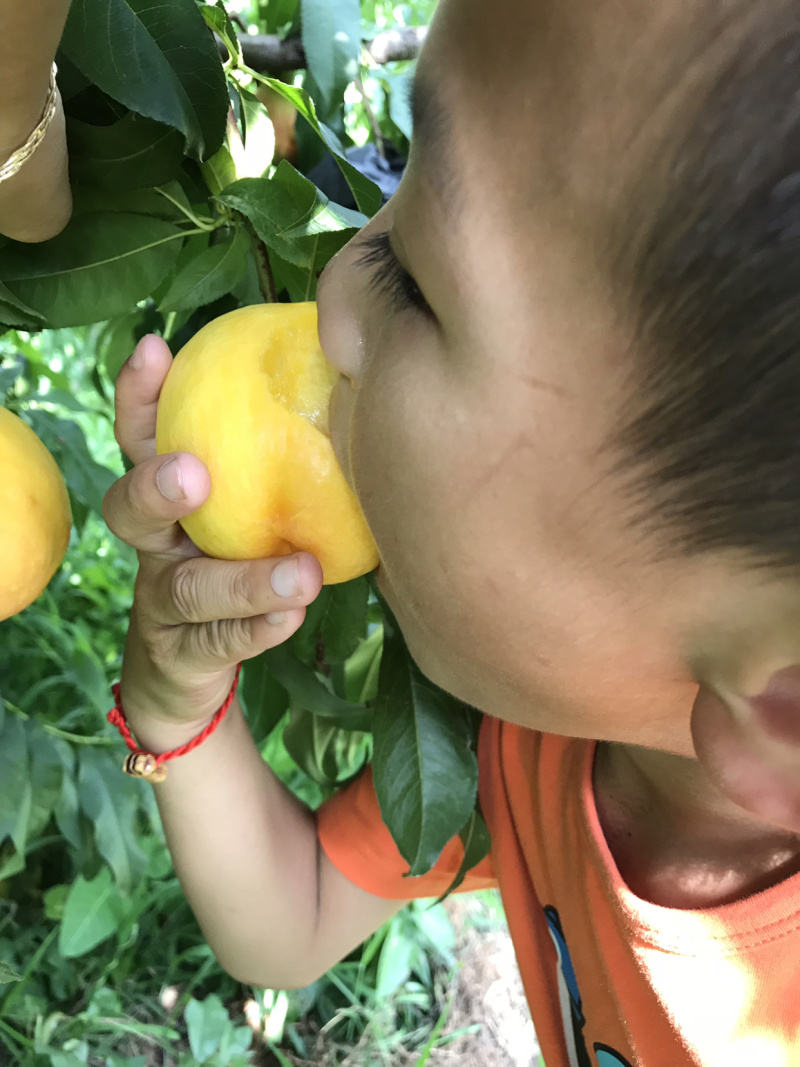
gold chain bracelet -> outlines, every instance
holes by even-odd
[[[0,167],[0,183],[14,176],[31,157],[41,143],[54,116],[57,109],[56,64],[52,63],[49,90],[42,117],[24,144],[11,155]]]

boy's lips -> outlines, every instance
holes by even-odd
[[[328,418],[330,438],[334,453],[346,480],[351,489],[355,492],[350,468],[348,443],[349,415],[347,411],[347,402],[341,403],[341,391],[350,388],[348,379],[342,375],[335,384],[330,397]],[[377,584],[381,587],[381,591],[386,595],[385,589],[381,583],[384,576],[384,571],[380,561],[375,574]]]
[[[341,402],[342,392],[351,388],[349,380],[342,374],[334,385],[327,411],[327,422],[331,435],[331,444],[342,473],[355,494],[350,464],[350,451],[348,447],[350,418],[346,400]],[[381,579],[386,581],[382,564],[379,560],[378,568],[375,572],[375,580],[388,602],[389,596]]]

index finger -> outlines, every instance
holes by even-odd
[[[172,362],[171,352],[165,340],[151,333],[142,338],[136,346],[132,354],[119,371],[115,389],[115,437],[123,451],[135,465],[157,454],[155,440],[157,407],[161,389]]]

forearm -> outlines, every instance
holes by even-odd
[[[23,142],[41,117],[48,91],[51,67],[63,31],[70,5],[69,0],[0,0],[2,31],[0,35],[0,161]]]
[[[313,813],[292,795],[264,762],[253,741],[237,699],[215,732],[192,752],[169,761],[167,780],[153,786],[176,871],[188,900],[208,942],[223,967],[241,981],[275,989],[307,985],[318,913],[317,835]],[[139,745],[157,753],[168,750],[189,740],[185,726],[133,720],[129,722]]]
[[[69,0],[0,0],[0,165],[25,143],[42,117],[48,94],[51,69],[69,9]],[[16,173],[0,183],[0,234],[25,242],[39,242],[53,237],[63,229],[70,217],[72,202],[68,179],[68,165],[63,108],[59,96],[55,113],[43,139],[33,154]]]

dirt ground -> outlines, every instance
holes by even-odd
[[[445,990],[445,1000],[452,998],[452,1004],[442,1036],[480,1024],[476,1032],[466,1033],[431,1051],[426,1067],[540,1067],[539,1051],[510,937],[505,927],[489,930],[475,929],[470,920],[481,913],[481,904],[470,894],[448,898],[445,905],[457,934],[455,954],[461,965],[449,989]],[[338,1061],[341,1067],[414,1067],[419,1057],[419,1052],[396,1054],[387,1065],[356,1045],[345,1060]],[[332,1062],[330,1044],[321,1036],[310,1051],[310,1060],[284,1053],[293,1067],[329,1067]]]
[[[445,904],[458,935],[456,955],[463,964],[455,982],[456,996],[444,1032],[449,1033],[479,1021],[482,1025],[480,1033],[466,1035],[441,1048],[432,1051],[427,1064],[434,1067],[540,1067],[539,1051],[508,929],[481,932],[469,927],[466,920],[477,903],[468,895],[449,898]]]

